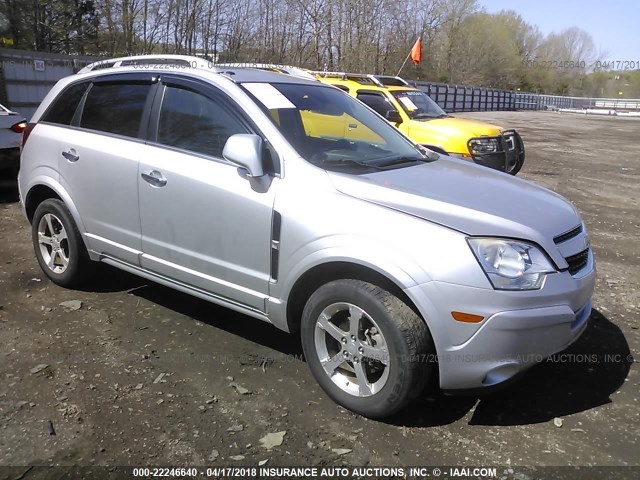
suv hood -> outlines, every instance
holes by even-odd
[[[538,185],[495,171],[459,160],[441,156],[439,160],[415,166],[361,175],[350,175],[334,172],[327,172],[336,189],[341,193],[403,212],[456,230],[468,235],[479,236],[507,237],[532,241],[541,245],[559,266],[565,263],[552,238],[579,225],[581,220],[574,206],[560,195]]]
[[[410,129],[418,131],[421,129],[426,129],[433,133],[437,132],[443,136],[452,135],[464,135],[466,139],[485,136],[493,137],[498,136],[502,132],[503,128],[489,123],[470,119],[455,117],[442,117],[444,118],[426,119],[412,119]]]

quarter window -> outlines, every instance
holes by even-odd
[[[151,84],[107,83],[96,83],[90,88],[84,106],[80,126],[86,128],[131,137],[137,137],[146,100],[151,87]]]
[[[250,133],[239,120],[226,108],[218,102],[204,95],[194,91],[178,87],[168,86],[165,93],[160,113],[157,139],[158,143],[179,148],[198,153],[221,158],[224,145],[230,136],[239,133]]]
[[[89,83],[85,82],[84,83],[76,84],[69,87],[59,96],[43,117],[42,121],[63,125],[69,125],[71,124],[79,103]]]

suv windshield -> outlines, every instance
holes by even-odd
[[[364,105],[338,89],[326,85],[275,83],[243,83],[244,88],[256,99],[285,137],[306,160],[324,169],[366,173],[383,169],[401,167],[432,160],[404,137],[391,125]]]
[[[424,92],[417,90],[407,90],[405,91],[395,91],[391,92],[401,105],[407,114],[413,119],[425,119],[445,117],[447,114],[443,109],[426,94]]]

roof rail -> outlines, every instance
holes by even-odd
[[[342,72],[318,71],[313,71],[312,73],[317,76],[328,78],[339,78],[343,80],[352,80],[357,81],[360,79],[366,79],[373,83],[378,87],[397,86],[411,86],[407,81],[398,76],[366,74]]]
[[[343,80],[353,80],[351,81],[365,80],[379,87],[383,87],[385,86],[382,82],[377,79],[375,75],[355,73],[343,72],[317,71],[313,71],[312,73],[317,76],[327,78],[339,78]]]
[[[407,81],[402,78],[398,76],[386,75],[374,75],[376,79],[377,79],[381,82],[387,86],[411,86]]]
[[[287,74],[307,79],[316,80],[316,78],[311,71],[303,68],[280,64],[259,63],[249,62],[244,62],[242,63],[223,63],[215,64],[216,67],[248,68],[264,70]]]
[[[214,67],[213,63],[201,57],[182,55],[163,54],[161,55],[143,55],[113,58],[101,60],[90,64],[81,69],[78,73],[85,73],[97,70],[109,68],[114,68],[126,66],[143,65],[173,65],[179,68],[191,68],[210,69]]]

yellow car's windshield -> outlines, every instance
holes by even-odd
[[[407,114],[413,119],[425,119],[446,117],[447,115],[443,109],[424,92],[417,90],[407,90],[405,91],[396,91],[392,92],[393,95],[398,101]]]
[[[358,171],[371,171],[432,160],[418,147],[414,145],[385,120],[361,103],[338,89],[324,85],[288,83],[244,83],[243,87],[256,99],[282,133],[303,158],[322,168]]]

